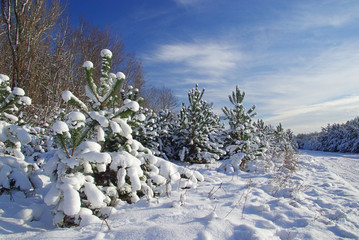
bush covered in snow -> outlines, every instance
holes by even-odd
[[[167,109],[166,110],[162,110],[157,113],[147,109],[146,112],[145,117],[143,122],[138,122],[133,132],[133,137],[140,142],[146,147],[150,149],[157,156],[159,156],[169,161],[174,160],[179,160],[178,152],[176,149],[177,144],[176,140],[178,139],[177,134],[179,126],[178,123],[178,114]]]
[[[158,142],[160,129],[158,125],[158,118],[156,113],[149,109],[140,107],[140,109],[136,115],[129,123],[133,130],[132,135],[134,139],[142,143],[145,147],[150,149],[156,156],[160,155],[159,150],[159,144]]]
[[[188,94],[189,105],[187,106],[183,103],[182,110],[177,114],[169,110],[163,110],[158,113],[151,112],[147,114],[145,120],[135,128],[135,138],[137,139],[147,147],[154,151],[156,155],[172,161],[174,160],[192,163],[209,163],[219,159],[222,154],[224,154],[219,136],[223,130],[223,126],[220,122],[219,118],[213,111],[212,105],[203,100],[204,88],[201,92],[197,85],[194,89],[190,90]]]
[[[93,65],[90,61],[85,62],[83,66],[86,72],[86,92],[89,102],[89,107],[69,91],[63,92],[62,97],[64,101],[70,103],[77,109],[67,115],[67,120],[54,122],[52,129],[57,139],[57,144],[61,147],[45,166],[46,172],[52,176],[53,183],[51,189],[45,197],[45,202],[53,207],[54,223],[60,226],[82,225],[86,223],[99,221],[98,217],[103,215],[103,209],[109,206],[115,206],[122,201],[132,203],[136,202],[143,196],[149,199],[155,196],[161,196],[170,193],[172,183],[179,181],[182,177],[187,178],[185,187],[195,186],[198,180],[203,180],[198,172],[188,171],[165,160],[154,156],[151,150],[145,147],[138,141],[133,138],[133,130],[131,126],[137,126],[146,119],[140,108],[136,89],[131,88],[124,90],[121,85],[126,75],[120,72],[116,74],[110,73],[111,52],[105,49],[101,52],[102,60],[102,75],[99,88],[92,77]]]
[[[180,160],[192,163],[206,163],[220,159],[224,160],[220,169],[225,169],[231,172],[239,170],[256,171],[269,171],[280,168],[284,165],[291,169],[295,164],[295,160],[292,167],[284,163],[284,153],[295,154],[295,148],[291,131],[285,131],[280,124],[276,128],[265,124],[261,119],[254,123],[253,118],[256,114],[254,105],[247,111],[243,104],[245,93],[240,91],[238,87],[228,98],[234,107],[231,109],[224,106],[223,111],[228,122],[229,128],[225,130],[219,121],[219,117],[213,113],[212,106],[202,99],[204,90],[200,91],[197,86],[188,93],[189,99],[189,106],[183,106],[179,114],[175,114],[170,111],[162,111],[158,113],[151,112],[147,112],[143,122],[137,122],[134,137],[154,152],[158,156],[162,156],[166,159],[173,160]]]
[[[31,99],[25,96],[24,90],[16,87],[12,89],[10,87],[10,80],[8,76],[0,74],[0,155],[0,193],[14,189],[18,189],[24,191],[28,191],[33,189],[33,185],[30,179],[32,168],[32,166],[25,161],[25,157],[21,150],[22,145],[27,144],[31,141],[31,137],[27,131],[27,130],[20,126],[20,118],[19,107],[22,105],[31,105]]]
[[[168,160],[173,159],[177,159],[178,155],[176,155],[176,144],[175,140],[176,138],[175,134],[178,126],[177,122],[178,120],[178,115],[170,110],[163,110],[156,114],[156,128],[157,136],[156,140],[158,144],[158,155]]]
[[[272,188],[271,190],[274,195],[276,195],[284,189],[293,188],[294,184],[293,177],[298,165],[298,162],[296,154],[296,145],[294,141],[294,134],[289,130],[285,130],[280,123],[276,128],[270,126],[266,128],[266,132],[265,134],[269,139],[269,147],[265,154],[263,158],[263,163],[265,163],[267,168],[272,171],[272,177],[271,182]]]

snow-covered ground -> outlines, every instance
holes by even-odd
[[[11,196],[3,194],[0,198],[0,239],[153,239],[182,239],[326,239],[359,239],[359,155],[305,151],[299,154],[299,169],[295,175],[291,191],[279,191],[275,197],[271,193],[270,174],[246,173],[242,172],[237,176],[216,172],[217,165],[192,166],[200,171],[205,176],[205,182],[200,183],[196,189],[173,191],[171,196],[167,198],[154,199],[149,202],[145,199],[133,205],[124,205],[111,212],[107,222],[80,228],[62,229],[56,229],[51,226],[51,217],[47,208],[42,202],[40,192],[26,199],[19,192]]]

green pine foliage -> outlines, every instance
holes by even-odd
[[[13,87],[15,88],[11,89],[10,84],[10,80],[8,76],[0,74],[0,120],[3,121],[15,124],[21,124],[20,114],[19,109],[22,106],[27,105],[31,105],[31,99],[25,95],[25,91],[21,88]]]
[[[155,155],[163,158],[167,160],[172,160],[177,159],[176,150],[176,137],[175,133],[177,128],[177,115],[173,112],[167,109],[166,110],[162,110],[157,113],[153,111],[148,109],[144,109],[140,108],[140,112],[144,113],[142,117],[139,114],[138,117],[134,119],[134,127],[133,136],[136,140],[140,142],[146,147],[150,149]]]
[[[131,122],[131,126],[133,127],[133,134],[132,134],[134,139],[142,143],[145,147],[150,149],[156,156],[160,156],[158,138],[160,129],[157,122],[157,114],[151,110],[147,109],[145,109],[141,107],[138,114],[136,116]]]
[[[222,130],[223,126],[220,122],[219,116],[215,114],[213,110],[212,105],[203,100],[204,89],[200,91],[197,84],[196,87],[189,91],[188,96],[189,104],[187,107],[184,103],[180,112],[178,120],[178,127],[176,130],[176,149],[178,153],[178,157],[182,161],[193,163],[208,163],[219,159],[223,151],[221,150],[222,146],[217,142],[215,140],[215,134]]]
[[[227,153],[227,157],[230,158],[236,154],[243,153],[243,158],[241,158],[240,167],[243,169],[247,168],[247,163],[254,160],[258,157],[262,155],[265,150],[265,145],[260,140],[259,136],[260,134],[257,130],[253,123],[253,117],[256,116],[255,109],[255,104],[248,110],[244,107],[243,102],[245,96],[245,92],[241,92],[238,86],[236,86],[236,90],[232,92],[232,95],[229,95],[229,100],[233,107],[231,109],[227,107],[222,108],[226,120],[228,120],[229,128],[227,132],[228,136],[225,140],[225,145]]]
[[[268,171],[276,169],[273,179],[279,189],[293,173],[297,166],[293,141],[295,135],[289,130],[285,131],[280,123],[275,129],[261,120],[254,122],[255,106],[247,110],[243,104],[245,93],[236,88],[229,97],[232,108],[225,107],[222,109],[229,126],[226,130],[211,105],[203,99],[205,89],[200,90],[197,86],[188,92],[188,105],[183,104],[179,114],[166,110],[156,113],[140,106],[144,99],[139,96],[139,90],[123,84],[125,76],[122,72],[110,73],[112,52],[106,49],[101,51],[102,62],[99,82],[93,79],[93,64],[89,60],[84,63],[87,102],[83,102],[70,91],[63,91],[62,99],[73,107],[73,111],[60,117],[52,126],[52,136],[44,136],[42,130],[33,128],[34,134],[32,138],[22,124],[20,106],[31,104],[31,99],[25,96],[24,90],[20,88],[9,88],[10,82],[8,76],[0,75],[0,194],[14,189],[26,192],[33,191],[41,179],[36,176],[39,165],[35,164],[37,158],[46,150],[46,142],[52,142],[51,137],[55,138],[54,150],[47,153],[51,157],[44,165],[44,173],[50,176],[52,182],[44,199],[45,203],[52,207],[54,224],[60,227],[80,226],[102,222],[101,218],[107,217],[112,208],[120,204],[134,203],[145,197],[149,202],[153,197],[168,196],[174,183],[181,189],[186,189],[196,185],[198,181],[203,181],[203,177],[199,172],[190,170],[170,162],[176,160],[191,163],[211,163],[220,159],[224,160],[219,169],[235,171],[264,169]],[[31,159],[32,165],[25,161]]]
[[[173,159],[177,159],[178,157],[178,152],[176,156],[176,147],[177,137],[175,133],[177,132],[178,124],[178,117],[175,112],[167,109],[165,110],[161,110],[157,115],[157,127],[158,135],[157,139],[158,145],[158,150],[161,157],[168,160]]]
[[[140,125],[146,120],[146,111],[140,110],[140,103],[144,100],[138,96],[138,90],[121,85],[126,76],[120,72],[116,74],[110,73],[111,52],[105,49],[101,51],[102,61],[102,77],[98,88],[92,77],[93,64],[88,61],[84,63],[86,78],[86,93],[89,100],[88,106],[69,91],[63,92],[62,97],[64,101],[70,103],[76,110],[67,115],[67,121],[56,121],[52,128],[58,144],[61,148],[46,165],[46,172],[52,176],[53,185],[45,198],[46,204],[53,206],[54,222],[57,226],[64,227],[75,225],[85,225],[89,223],[99,222],[107,208],[115,206],[122,202],[135,203],[142,197],[150,198],[169,194],[171,184],[181,179],[180,172],[184,172],[184,170],[165,160],[154,156],[151,150],[143,146],[138,140],[147,140],[138,136],[146,129]],[[192,184],[201,179],[201,175],[196,173],[197,178],[193,178],[193,172],[189,171],[184,182]],[[135,133],[136,128],[140,129]]]

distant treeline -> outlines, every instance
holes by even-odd
[[[327,127],[322,128],[321,132],[318,132],[306,134],[298,134],[296,138],[298,145],[299,149],[314,150],[334,152],[346,152],[359,153],[359,117],[358,117],[345,123],[328,125]]]

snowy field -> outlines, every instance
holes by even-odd
[[[17,193],[12,196],[4,195],[0,196],[0,239],[162,239],[182,239],[284,239],[359,239],[359,155],[351,154],[329,153],[305,151],[299,154],[299,169],[294,177],[294,181],[291,188],[276,192],[277,196],[273,196],[272,185],[268,174],[248,173],[241,172],[239,176],[227,175],[216,171],[218,165],[214,165],[192,166],[201,172],[205,177],[205,181],[199,184],[196,189],[173,191],[171,196],[167,198],[154,199],[150,201],[144,200],[132,205],[124,205],[111,212],[109,219],[101,224],[92,225],[80,228],[62,229],[53,229],[50,213],[42,202],[41,192],[25,199],[21,193]],[[172,190],[177,190],[175,185]]]

